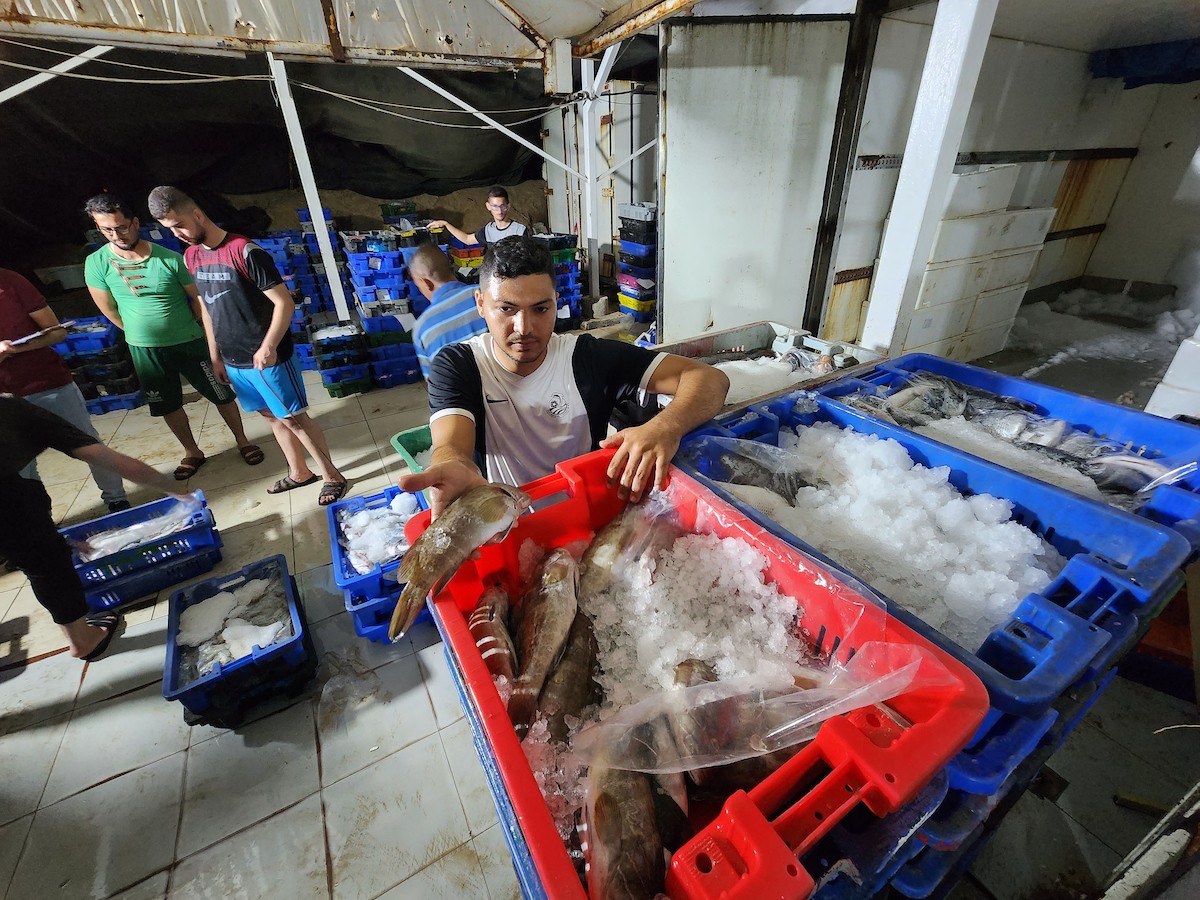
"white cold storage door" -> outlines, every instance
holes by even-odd
[[[660,249],[662,342],[764,320],[802,326],[817,229],[824,191],[849,25],[846,21],[773,20],[756,22],[664,23],[665,62],[660,71],[666,149],[660,160],[662,228]]]

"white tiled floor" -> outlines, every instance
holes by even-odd
[[[322,664],[311,690],[289,706],[266,707],[261,718],[234,731],[184,724],[181,707],[162,698],[167,602],[172,587],[126,615],[127,627],[105,659],[86,666],[62,652],[61,634],[33,599],[19,572],[0,577],[0,898],[88,897],[145,900],[164,897],[511,898],[521,893],[435,628],[423,624],[393,647],[358,639],[332,577],[325,512],[317,506],[317,485],[272,497],[264,489],[284,472],[277,448],[260,423],[247,417],[248,432],[261,442],[269,460],[256,468],[242,463],[216,411],[200,400],[186,408],[210,460],[188,485],[205,491],[224,542],[224,559],[205,579],[279,552],[292,567]],[[327,397],[308,373],[312,411],[326,431],[335,460],[353,479],[350,495],[377,492],[395,480],[390,435],[428,420],[424,389],[419,385],[336,400]],[[115,446],[142,453],[164,470],[179,459],[173,439],[141,410],[102,416],[96,424]],[[95,485],[69,461],[52,461],[48,452],[41,472],[65,525],[103,514]],[[134,501],[157,499],[147,492],[130,491]]]

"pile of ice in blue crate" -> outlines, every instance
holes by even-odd
[[[298,696],[317,673],[318,659],[294,580],[289,574],[285,557],[279,554],[248,565],[235,573],[222,575],[174,592],[168,610],[168,634],[162,691],[165,699],[182,703],[186,723],[232,728],[241,724],[251,707],[278,696]],[[205,641],[210,651],[206,657],[188,642],[200,639],[195,634],[185,639],[180,630],[187,610],[209,600],[221,604],[215,615],[206,615],[208,626],[238,628],[242,645],[236,653],[227,647],[221,655],[212,653],[216,641]]]
[[[620,204],[618,210],[620,218],[618,260],[618,298],[620,311],[631,315],[637,323],[653,322],[656,316],[657,212],[656,205],[652,203],[633,204]]]
[[[221,559],[222,542],[211,510],[207,509],[203,491],[196,491],[198,506],[190,509],[174,498],[168,498],[105,516],[89,522],[63,529],[59,532],[75,548],[105,532],[134,527],[152,525],[155,520],[170,517],[176,527],[169,533],[151,537],[143,542],[86,561],[77,549],[73,555],[74,568],[84,588],[86,601],[90,609],[98,611],[114,609],[152,595],[162,589],[210,571]]]
[[[356,634],[370,641],[386,643],[388,627],[403,585],[396,580],[406,547],[401,541],[403,527],[411,515],[428,508],[422,494],[409,494],[396,487],[390,487],[378,494],[339,501],[326,508],[335,583],[343,591],[345,610],[352,617]],[[366,534],[366,528],[378,529],[377,534]]]
[[[101,415],[114,410],[131,409],[143,406],[144,400],[123,333],[104,316],[77,318],[69,328],[67,339],[51,346],[62,356],[83,396],[89,413],[93,415]]]
[[[832,382],[815,394],[796,392],[728,415],[685,439],[678,461],[774,534],[819,556],[823,555],[718,484],[732,477],[715,436],[778,444],[780,429],[806,427],[821,422],[896,441],[922,466],[948,468],[950,483],[965,495],[986,493],[1012,502],[1014,519],[1047,540],[1070,562],[1047,587],[1027,597],[975,652],[967,651],[886,597],[889,612],[969,666],[987,687],[993,707],[969,745],[948,764],[945,796],[927,809],[910,804],[911,821],[898,831],[885,821],[863,835],[831,835],[822,853],[851,860],[815,896],[870,898],[886,885],[915,900],[933,895],[963,872],[1044,763],[1061,744],[1115,676],[1117,665],[1179,588],[1182,568],[1200,547],[1200,481],[1157,486],[1136,516],[1050,485],[871,416],[836,399],[868,384],[889,383],[906,373],[929,370],[1031,405],[1043,414],[1060,417],[1080,428],[1146,449],[1148,455],[1172,461],[1200,458],[1200,429],[940,359],[915,355],[881,364],[869,373]],[[891,841],[889,828],[904,839]]]

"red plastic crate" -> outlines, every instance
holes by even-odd
[[[918,646],[928,653],[921,672],[946,670],[936,686],[910,691],[888,703],[911,726],[904,728],[869,708],[825,721],[814,741],[748,795],[739,791],[727,800],[720,814],[673,856],[666,887],[672,898],[808,897],[815,881],[798,860],[859,802],[877,816],[887,815],[911,800],[970,738],[988,710],[988,694],[970,670],[888,615],[885,610],[715,496],[711,491],[673,467],[670,475],[683,528],[747,540],[769,559],[767,579],[802,602],[801,630],[811,644],[846,662],[860,642],[875,641]],[[517,592],[518,550],[528,538],[545,547],[558,547],[589,536],[618,514],[625,504],[606,483],[606,470],[614,452],[605,449],[560,464],[554,474],[523,487],[534,501],[551,499],[555,502],[521,518],[503,542],[482,548],[478,560],[468,561],[432,601],[450,652],[461,672],[515,815],[522,828],[534,869],[548,897],[581,898],[585,895],[548,812],[505,709],[465,623],[486,584],[501,583],[511,594]],[[429,525],[428,511],[411,519],[405,529],[411,542]],[[852,640],[841,640],[853,628]]]

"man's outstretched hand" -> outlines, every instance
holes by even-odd
[[[403,490],[413,493],[428,489],[432,515],[435,520],[453,500],[473,487],[487,484],[486,480],[474,465],[460,460],[453,460],[432,465],[423,472],[400,476],[398,486]]]
[[[600,448],[617,448],[607,471],[609,485],[618,485],[619,496],[636,503],[652,488],[665,489],[670,463],[679,447],[680,437],[676,429],[656,419],[642,425],[621,430],[601,441]]]

